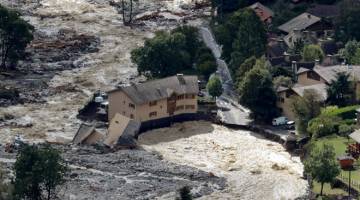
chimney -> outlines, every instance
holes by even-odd
[[[182,74],[177,74],[177,76],[178,80],[181,85],[185,85],[186,83],[184,77],[184,75]]]
[[[296,68],[298,68],[297,63],[297,61],[292,61],[292,64],[293,78],[296,82],[297,80],[297,73],[298,69]]]
[[[311,14],[307,14],[307,16],[310,20],[311,18]]]
[[[315,66],[314,64],[315,67],[320,65],[320,60],[319,59],[315,59]]]

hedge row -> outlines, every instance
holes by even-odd
[[[356,111],[359,107],[360,109],[360,105],[352,105],[354,106],[340,107],[342,108],[333,107],[329,108],[329,107],[321,114],[324,114],[328,116],[336,116],[340,117],[345,120],[346,119],[352,119],[356,118]]]

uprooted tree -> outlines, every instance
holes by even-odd
[[[33,38],[33,34],[32,33],[34,29],[31,25],[21,18],[20,14],[13,10],[8,9],[0,5],[0,60],[1,58],[0,70],[14,69],[16,64],[18,60],[24,57],[25,51],[26,46],[30,43]]]

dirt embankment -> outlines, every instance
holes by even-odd
[[[60,199],[70,199],[83,200],[87,199],[106,200],[117,200],[152,199],[157,198],[173,200],[178,189],[184,186],[190,186],[195,197],[200,197],[209,194],[215,190],[221,190],[226,186],[226,182],[224,178],[215,177],[211,174],[195,168],[182,165],[176,164],[163,160],[160,155],[142,150],[122,150],[112,153],[104,153],[91,147],[53,146],[63,151],[63,156],[67,161],[71,170],[67,177],[67,181],[65,185],[60,187],[59,194]],[[15,154],[10,154],[4,153],[3,148],[0,148],[0,164],[5,163],[6,168],[10,171]]]

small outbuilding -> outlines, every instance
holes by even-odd
[[[103,134],[97,131],[93,125],[82,123],[84,124],[81,124],[78,130],[73,139],[72,143],[75,144],[87,144],[89,145],[94,144],[102,140],[104,136]]]

